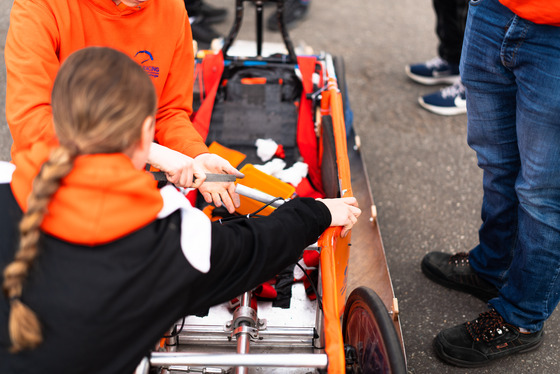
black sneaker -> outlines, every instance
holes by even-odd
[[[440,252],[431,252],[424,257],[421,264],[421,268],[424,274],[433,281],[449,288],[469,293],[482,300],[487,301],[492,298],[498,296],[498,290],[495,286],[479,277],[470,266],[468,258],[468,253],[463,252],[452,255]]]
[[[308,13],[309,7],[309,3],[304,3],[300,0],[286,0],[284,4],[284,19],[285,25],[287,29],[291,29],[295,27],[299,22],[305,19]],[[277,19],[276,12],[273,12],[267,21],[267,28],[271,31],[279,31],[279,28]]]
[[[190,18],[191,22],[192,38],[198,42],[201,49],[205,49],[209,48],[211,43],[214,39],[218,39],[222,37],[219,33],[214,30],[211,26],[204,22],[204,18],[200,17],[196,17],[194,18]]]
[[[220,8],[211,6],[203,2],[199,10],[201,14],[204,18],[206,23],[217,23],[221,22],[225,20],[228,14],[228,10],[225,8]]]
[[[543,330],[533,333],[521,333],[517,327],[506,323],[503,319],[493,308],[490,312],[481,313],[477,319],[442,331],[434,339],[434,348],[438,357],[445,362],[460,367],[477,367],[486,365],[497,359],[513,354],[531,351],[536,349],[542,344],[544,335]]]
[[[220,8],[209,5],[204,1],[188,0],[184,0],[185,7],[190,17],[201,17],[205,20],[203,21],[208,24],[221,22],[225,20],[228,14],[228,10],[225,8]]]

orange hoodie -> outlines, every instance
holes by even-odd
[[[560,2],[556,0],[500,0],[501,3],[520,17],[538,24],[543,24],[555,26],[560,26]]]
[[[115,5],[112,0],[15,0],[12,7],[5,49],[7,73],[6,116],[13,140],[12,157],[20,150],[27,149],[36,141],[54,141],[54,129],[51,116],[50,95],[55,77],[61,63],[74,51],[89,46],[107,46],[122,51],[138,62],[151,77],[158,96],[158,107],[155,140],[161,144],[193,157],[208,151],[202,139],[193,127],[189,119],[192,109],[192,95],[194,62],[191,30],[187,14],[182,0],[148,0],[133,9],[123,4]]]
[[[50,201],[47,214],[44,218],[41,228],[46,232],[65,241],[85,245],[94,245],[103,244],[122,237],[145,226],[156,219],[163,206],[162,196],[157,188],[157,182],[146,172],[134,169],[131,160],[122,153],[79,156],[75,161],[73,170],[63,180],[61,185]],[[11,184],[13,194],[23,211],[27,211],[27,200],[31,191],[32,181],[38,173],[43,163],[48,159],[50,148],[44,143],[36,143],[30,149],[17,153],[14,157],[14,162],[17,166],[13,174]]]

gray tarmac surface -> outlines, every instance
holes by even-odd
[[[417,103],[418,97],[440,88],[421,86],[409,80],[403,71],[406,64],[428,60],[436,55],[435,19],[431,0],[313,0],[308,18],[290,33],[296,46],[304,43],[312,47],[315,52],[325,51],[345,58],[349,97],[354,113],[354,126],[362,142],[362,156],[366,163],[378,212],[378,218],[394,287],[399,303],[409,373],[560,373],[559,348],[560,333],[558,312],[554,313],[545,326],[545,340],[541,350],[504,359],[488,367],[468,370],[451,367],[440,362],[433,354],[431,344],[433,338],[440,330],[475,318],[486,306],[474,297],[444,288],[426,279],[420,271],[420,261],[425,254],[433,250],[450,252],[467,251],[477,243],[477,231],[481,221],[479,212],[482,199],[481,173],[476,164],[475,153],[466,145],[466,115],[443,117],[424,111]],[[5,121],[5,67],[3,57],[0,62],[1,105],[0,110],[0,160],[8,160],[11,140]],[[2,57],[12,0],[1,0],[0,5],[0,42]],[[247,6],[245,22],[240,34],[241,39],[253,40],[252,9]],[[233,15],[233,0],[206,0],[212,5],[229,7]],[[230,22],[214,27],[222,33],[228,32]],[[278,41],[278,35],[265,34],[265,41]],[[349,269],[357,273],[361,269]]]

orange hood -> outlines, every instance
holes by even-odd
[[[163,200],[155,181],[148,173],[135,169],[127,156],[120,154],[103,154],[79,156],[75,161],[74,168],[67,177],[63,179],[59,189],[52,198],[41,227],[45,232],[66,241],[84,245],[99,245],[122,237],[154,221],[163,206]],[[50,148],[42,143],[36,143],[29,151],[21,152],[15,155],[13,161],[16,166],[11,183],[13,193],[23,211],[27,211],[27,200],[31,190],[32,181],[38,173],[41,166],[48,158]]]

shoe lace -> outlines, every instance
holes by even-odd
[[[465,93],[465,88],[461,81],[458,81],[452,85],[441,90],[442,96],[443,98],[452,97],[456,97]]]
[[[451,256],[448,261],[450,264],[454,264],[457,266],[459,265],[464,266],[468,264],[469,262],[469,254],[465,252],[460,252],[456,254]]]
[[[439,57],[435,57],[425,62],[426,67],[430,69],[433,68],[438,68],[440,67],[448,64],[448,62]]]
[[[466,323],[466,328],[473,340],[477,342],[481,340],[485,342],[489,342],[494,339],[497,335],[499,336],[509,331],[508,325],[498,313],[495,309],[491,309],[490,311],[481,313],[477,319]]]

